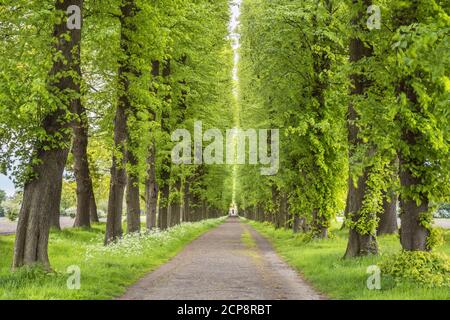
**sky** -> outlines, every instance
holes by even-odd
[[[0,190],[2,190],[6,192],[7,196],[11,196],[14,195],[15,191],[15,188],[13,183],[5,176],[0,174]]]
[[[237,68],[239,60],[239,55],[238,51],[239,47],[239,36],[237,28],[239,27],[240,6],[242,1],[240,0],[235,0],[231,5],[231,14],[232,12],[231,20],[229,26],[230,37],[233,39],[234,61],[233,76],[233,78],[236,82],[238,79],[238,70]]]

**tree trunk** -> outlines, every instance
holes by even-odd
[[[139,198],[140,194],[139,185],[139,180],[135,177],[130,177],[129,175],[127,182],[127,191],[126,195],[127,211],[127,233],[135,233],[140,232],[140,200]]]
[[[378,245],[375,236],[370,234],[360,234],[354,227],[350,227],[348,244],[346,252],[344,257],[346,258],[369,255],[370,254],[378,254]],[[352,184],[351,183],[350,187],[355,190],[351,190],[351,194],[354,198],[349,198],[349,213],[352,218],[352,222],[357,222],[360,217],[358,212],[362,206],[363,199],[366,186],[367,175],[359,177],[357,187]]]
[[[53,207],[52,212],[50,223],[50,227],[57,230],[61,230],[60,219],[61,215],[60,214],[61,209],[60,206],[62,194],[62,183],[61,181],[61,185],[58,185],[58,189],[56,190],[54,202],[52,204]]]
[[[128,150],[127,155],[129,165],[130,163],[131,169],[128,173],[127,186],[126,200],[127,206],[127,233],[135,233],[140,232],[140,195],[139,180],[138,173],[134,172],[138,162],[133,151]]]
[[[375,235],[369,234],[361,234],[352,226],[349,232],[349,238],[347,248],[345,255],[346,258],[378,253],[378,246]],[[367,187],[367,179],[369,172],[369,168],[365,168],[362,175],[358,179],[356,189],[353,180],[349,180],[349,186],[347,204],[347,213],[351,218],[354,223],[358,222],[363,204],[363,200]],[[358,136],[359,129],[356,123],[358,119],[358,115],[355,109],[350,104],[348,115],[348,130],[350,150],[350,159],[353,152],[362,142]],[[373,54],[373,48],[367,45],[359,38],[354,38],[350,40],[350,61],[354,63]],[[355,74],[351,75],[351,79],[353,86],[351,92],[352,95],[364,96],[370,83],[363,73],[361,74]],[[365,15],[367,8],[372,4],[372,0],[363,0],[363,5],[358,14],[352,21],[353,28],[361,32],[366,32]],[[359,6],[359,1],[353,0],[354,5]]]
[[[180,214],[179,212],[180,220],[180,224],[184,222],[185,222],[185,207],[184,203],[185,199],[184,193],[185,187],[186,182],[182,185],[181,190],[183,191],[180,195]]]
[[[398,232],[397,213],[397,202],[398,198],[396,193],[392,191],[384,192],[383,201],[383,213],[379,215],[379,222],[377,231],[377,235],[394,234]]]
[[[91,183],[90,200],[90,205],[89,209],[90,213],[90,219],[91,223],[98,223],[99,221],[98,212],[96,203],[95,196],[92,185]]]
[[[427,244],[427,239],[431,231],[421,224],[421,220],[425,216],[430,215],[429,210],[429,200],[427,194],[419,191],[414,191],[415,199],[411,196],[406,194],[406,192],[401,194],[400,199],[401,212],[400,241],[404,250],[413,251],[426,251],[430,250]],[[416,129],[410,129],[407,125],[408,121],[403,121],[397,117],[397,119],[402,127],[402,140],[408,147],[405,153],[402,149],[399,152],[399,171],[400,181],[403,191],[420,190],[421,184],[428,179],[419,169],[426,165],[427,159],[420,147],[420,142],[422,139],[420,131]],[[399,96],[404,94],[408,100],[412,113],[419,115],[423,112],[415,90],[412,84],[413,80],[413,76],[409,75],[400,80],[398,84],[397,93]],[[394,27],[398,28],[416,23],[419,9],[417,1],[412,1],[408,7],[403,7],[393,14]],[[417,170],[411,170],[412,167]]]
[[[273,181],[272,184],[271,188],[272,202],[272,206],[270,212],[270,220],[269,220],[275,227],[276,229],[281,228],[280,209],[280,193],[276,187],[275,183]]]
[[[208,214],[208,210],[206,200],[202,200],[202,202],[201,215],[199,220],[201,221],[207,219]]]
[[[74,159],[74,172],[76,180],[77,190],[76,188],[77,198],[77,209],[74,227],[90,227],[90,213],[92,185],[89,169],[87,153],[88,141],[88,123],[85,109],[82,105],[80,99],[77,99],[76,108],[76,112],[78,119],[74,122],[73,129],[73,136],[74,134],[72,152]]]
[[[314,76],[312,84],[312,96],[317,104],[315,111],[317,119],[316,122],[319,123],[323,121],[325,116],[324,112],[326,108],[326,92],[329,86],[328,72],[332,63],[329,54],[323,51],[320,51],[313,54],[313,64]],[[328,238],[328,226],[329,222],[327,217],[323,215],[319,209],[314,209],[312,213],[313,218],[312,227],[314,237],[321,238]],[[315,134],[318,140],[323,140],[323,134],[322,130],[317,130]],[[317,13],[313,17],[312,25],[316,30],[317,26]],[[332,16],[332,7],[329,1],[326,1],[326,6],[330,11],[328,16]],[[319,175],[322,170],[318,165],[313,164],[314,171],[318,172]],[[316,35],[314,41],[320,41],[319,37]],[[318,11],[319,5],[319,0],[316,3]],[[327,19],[328,26],[332,22]],[[321,186],[322,190],[326,185]]]
[[[310,231],[311,229],[311,227],[306,218],[307,217],[300,217],[300,226],[303,233],[306,233]]]
[[[113,155],[113,164],[111,170],[111,175],[109,196],[105,240],[105,244],[115,241],[122,236],[123,231],[122,228],[122,223],[123,201],[126,182],[125,162],[117,155]],[[115,130],[116,132],[115,137],[116,144],[123,150],[124,137],[122,141],[121,127],[126,123],[124,110],[120,108],[116,112]]]
[[[354,195],[351,195],[350,192],[353,192],[355,189],[350,186],[353,182],[352,178],[349,175],[347,182],[348,189],[347,192],[346,204],[344,212],[344,217],[343,222],[340,229],[341,230],[345,229],[346,225],[346,221],[349,217],[349,199],[355,198],[354,197]],[[350,116],[349,119],[350,121]],[[349,127],[350,129],[350,126]]]
[[[407,199],[403,200],[401,197],[401,212],[400,219],[401,217],[400,240],[401,244],[404,250],[413,251],[429,251],[430,249],[427,245],[427,239],[431,232],[428,229],[421,225],[420,220],[420,216],[428,211],[428,202],[422,200],[422,202],[418,207],[414,200]]]
[[[46,115],[42,123],[42,127],[50,139],[38,142],[35,146],[34,157],[40,161],[31,168],[35,174],[34,178],[25,183],[23,201],[19,215],[19,219],[17,227],[12,268],[14,269],[27,265],[40,264],[49,270],[50,266],[48,255],[48,241],[51,215],[56,212],[60,205],[63,173],[69,150],[70,136],[67,131],[70,125],[67,121],[68,112],[74,112],[74,101],[73,94],[80,94],[80,84],[69,73],[81,74],[79,65],[81,34],[81,29],[68,30],[68,25],[66,19],[63,20],[54,26],[53,36],[55,40],[55,51],[52,68],[49,74],[49,91],[60,99],[61,103],[56,110]],[[82,11],[83,5],[83,0],[66,0],[55,2],[55,10],[66,12],[69,5],[77,5]],[[64,37],[67,33],[70,37],[69,41]],[[54,140],[50,145],[47,140]]]
[[[170,198],[170,180],[171,164],[170,159],[167,157],[162,160],[161,177],[161,181],[162,186],[159,204],[159,214],[158,218],[159,224],[160,229],[164,230],[171,226],[171,221]],[[170,113],[168,108],[164,108],[162,112],[161,119],[161,127],[162,131],[170,135],[171,131],[170,122]],[[163,63],[162,72],[162,76],[164,80],[164,83],[168,84],[171,73],[171,63],[170,59]],[[169,104],[171,99],[170,93],[164,97],[165,102]],[[156,67],[156,63],[155,65],[152,67]]]
[[[262,207],[262,205],[261,204],[257,204],[257,221],[259,222],[263,222],[264,220],[264,213]]]
[[[24,196],[17,227],[14,254],[13,269],[26,265],[41,264],[49,271],[50,265],[48,257],[48,241],[51,217],[49,213],[55,212],[55,203],[58,203],[58,193],[61,189],[63,171],[69,150],[65,149],[64,150],[38,151],[38,159],[42,161],[41,165],[35,167],[34,170],[38,177],[25,185],[24,192]],[[46,120],[50,120],[48,116]]]
[[[180,224],[180,220],[181,202],[181,192],[182,184],[181,177],[177,177],[175,184],[174,188],[175,186],[176,197],[173,198],[170,204],[171,210],[170,208],[171,216],[171,222],[170,226],[174,226]]]
[[[139,200],[140,193],[139,188],[138,179],[134,177],[129,177],[127,185],[126,204],[127,202],[127,233],[135,233],[140,232],[140,198]]]
[[[126,181],[126,171],[125,167],[126,161],[126,151],[125,146],[128,135],[127,125],[128,119],[127,113],[131,110],[130,91],[130,76],[138,73],[133,66],[133,54],[131,51],[132,45],[130,36],[136,28],[134,24],[131,20],[135,15],[137,10],[136,3],[132,0],[122,0],[120,22],[121,26],[120,43],[120,48],[123,55],[119,60],[119,66],[118,77],[120,92],[116,113],[114,127],[114,151],[111,172],[110,188],[108,206],[107,222],[105,238],[105,244],[115,241],[123,235],[122,224],[123,202]]]
[[[170,188],[169,184],[170,174],[166,169],[163,169],[161,179],[163,182],[160,198],[159,205],[159,218],[158,216],[159,223],[159,229],[164,230],[170,227],[170,218],[171,220],[170,209],[169,201],[170,193]]]
[[[299,233],[300,229],[300,217],[296,214],[294,214],[294,218],[292,219],[294,219],[293,223],[292,227],[293,225],[293,233]]]
[[[184,214],[183,221],[190,222],[191,220],[190,200],[190,183],[187,181],[186,180],[184,187],[184,199],[183,204],[184,210],[183,208]]]
[[[312,214],[313,218],[312,224],[312,228],[314,237],[322,239],[328,238],[328,226],[326,225],[327,221],[322,221],[325,219],[319,213],[317,209],[315,209]]]
[[[146,217],[146,224],[147,230],[151,230],[157,227],[157,216],[158,194],[158,187],[156,177],[156,143],[154,139],[153,139],[149,146],[148,150],[147,163],[147,177],[145,183],[145,195],[146,207],[145,211]],[[152,60],[152,68],[151,72],[153,81],[157,80],[160,74],[160,61],[156,60]],[[155,110],[151,109],[148,111],[151,115],[151,120],[156,121],[157,119]],[[153,86],[149,89],[156,94],[159,91]]]
[[[179,224],[180,224],[180,209],[181,207],[179,203],[177,202],[171,204],[171,213],[172,221],[171,226],[175,226]]]
[[[400,202],[401,212],[400,217],[401,221],[400,234],[400,241],[404,250],[413,251],[427,251],[430,249],[427,245],[427,239],[431,232],[420,223],[421,215],[428,213],[428,207],[429,203],[426,195],[420,193],[420,202],[419,204],[414,200],[402,194],[400,197]],[[408,189],[421,184],[421,177],[415,177],[409,168],[412,165],[420,165],[410,158],[405,155],[400,154],[399,158],[400,160],[400,183],[403,188]],[[417,138],[418,137],[411,132],[407,132],[404,136],[409,145],[414,145]]]
[[[286,228],[287,223],[288,207],[288,203],[287,194],[286,192],[282,192],[280,198],[279,220],[279,224],[281,228]]]
[[[156,218],[158,195],[158,188],[156,178],[156,166],[155,162],[156,156],[156,147],[154,142],[152,142],[147,160],[147,178],[145,183],[146,189],[146,221],[147,229],[151,230],[156,227]]]

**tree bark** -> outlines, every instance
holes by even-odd
[[[57,230],[61,230],[60,218],[61,214],[60,215],[61,208],[60,208],[62,193],[62,183],[61,181],[61,185],[58,185],[58,189],[56,190],[54,202],[52,204],[52,213],[50,223],[50,227]]]
[[[256,220],[260,222],[263,222],[264,220],[264,215],[262,207],[262,205],[258,203],[256,207],[256,214],[257,218]]]
[[[170,177],[170,171],[167,167],[163,166],[162,170],[161,179],[163,183],[161,190],[159,205],[159,211],[158,209],[159,215],[158,219],[159,221],[159,227],[162,231],[170,227],[170,218],[171,220],[169,199],[170,195],[170,187],[169,183]]]
[[[146,189],[146,225],[148,230],[151,230],[156,227],[156,215],[157,211],[158,191],[158,187],[156,179],[156,166],[155,162],[156,156],[156,147],[154,142],[151,143],[147,163],[147,178],[145,183]]]
[[[379,217],[379,222],[377,231],[377,235],[394,234],[398,232],[397,213],[397,203],[398,197],[396,193],[392,191],[384,192],[383,199],[383,213]]]
[[[378,246],[375,235],[369,234],[361,234],[352,226],[349,232],[349,238],[345,258],[374,254],[378,254]],[[360,219],[360,214],[363,204],[363,200],[367,187],[367,180],[369,169],[365,168],[362,176],[358,178],[356,188],[351,178],[349,181],[349,186],[347,204],[347,215],[349,215],[354,223]],[[362,39],[356,37],[350,40],[350,61],[354,63],[373,54],[373,49],[370,45],[366,45]],[[351,158],[353,150],[357,148],[362,142],[358,137],[359,129],[355,123],[358,119],[358,115],[355,109],[350,104],[348,115],[348,128],[350,151]],[[364,74],[352,74],[351,79],[353,86],[350,94],[355,95],[364,96],[370,83]],[[372,4],[372,0],[362,0],[363,5],[358,14],[352,21],[353,27],[361,32],[366,29],[365,22],[365,13],[368,7]],[[359,1],[353,0],[354,5],[359,6]]]
[[[344,211],[344,218],[340,228],[340,230],[344,230],[346,226],[346,221],[349,217],[348,211],[349,203],[348,203],[350,198],[354,197],[349,195],[352,189],[350,188],[350,184],[354,183],[351,177],[348,177],[347,184],[348,188],[346,201],[346,205]]]
[[[208,216],[209,212],[206,200],[202,200],[202,212],[201,219],[199,220],[203,220],[208,219]]]
[[[159,205],[158,216],[159,228],[163,230],[169,228],[171,223],[170,192],[170,182],[171,164],[170,159],[166,156],[162,162],[161,175],[160,173],[161,183],[161,191]],[[162,112],[161,121],[161,129],[170,136],[171,131],[170,122],[170,113],[168,108],[164,108]],[[169,83],[169,78],[171,74],[171,63],[170,59],[163,63],[162,72],[163,79],[164,83]],[[171,97],[170,93],[164,97],[165,102],[169,104]]]
[[[272,206],[270,212],[271,217],[269,221],[274,225],[277,229],[283,227],[281,226],[280,211],[280,193],[276,186],[274,182],[272,182],[271,191],[272,199]]]
[[[429,215],[429,200],[427,194],[420,192],[415,192],[418,202],[409,195],[402,193],[400,197],[401,214],[400,241],[404,250],[413,251],[426,251],[431,250],[426,243],[431,231],[421,224],[422,215]],[[397,117],[397,119],[402,127],[402,137],[403,143],[409,147],[405,153],[402,149],[398,152],[399,156],[399,169],[400,183],[403,190],[413,190],[418,188],[426,178],[423,173],[413,173],[412,168],[420,168],[424,167],[427,160],[425,155],[421,154],[420,145],[422,139],[420,131],[407,126],[405,121]],[[420,114],[423,112],[415,90],[412,85],[413,76],[409,75],[402,78],[398,83],[397,90],[398,95],[404,94],[409,102],[411,109],[410,111],[416,114]],[[417,1],[412,1],[408,7],[404,7],[393,13],[394,26],[398,28],[416,23],[419,9]]]
[[[326,221],[324,221],[324,217],[322,217],[319,213],[317,209],[314,209],[312,215],[313,219],[312,224],[312,228],[314,237],[322,239],[328,238],[328,226],[326,225]]]
[[[88,141],[88,123],[85,109],[82,105],[80,99],[77,99],[76,107],[75,109],[78,119],[74,121],[73,130],[73,136],[74,134],[72,152],[74,159],[74,172],[76,180],[77,190],[76,188],[77,198],[77,209],[74,227],[90,227],[90,213],[92,185],[92,181],[90,175],[87,153]]]
[[[279,223],[280,227],[285,228],[286,228],[287,224],[288,208],[288,204],[287,193],[285,192],[281,192],[280,199],[279,220],[280,218]]]
[[[89,209],[90,213],[90,219],[91,223],[98,223],[99,221],[98,212],[94,193],[92,184],[91,183],[90,200],[90,205]]]
[[[23,201],[19,216],[16,235],[12,268],[14,269],[27,265],[40,264],[49,271],[50,265],[48,257],[48,241],[51,215],[60,204],[61,196],[63,173],[69,150],[70,138],[68,131],[70,124],[66,121],[68,112],[73,112],[75,99],[72,95],[80,93],[80,84],[69,73],[80,74],[79,69],[81,33],[81,29],[68,30],[66,19],[54,25],[53,37],[57,40],[54,47],[55,51],[53,66],[49,74],[49,84],[50,92],[58,97],[61,103],[56,110],[46,115],[43,121],[42,126],[50,140],[56,140],[56,144],[45,141],[41,141],[36,144],[34,155],[40,162],[32,166],[35,177],[25,183]],[[64,0],[55,2],[55,10],[65,12],[70,5],[77,5],[82,11],[83,7],[83,0]],[[64,39],[66,34],[70,34],[70,40]]]
[[[300,229],[300,217],[296,214],[294,214],[294,218],[292,219],[294,219],[292,227],[293,227],[293,233],[299,233]]]
[[[123,57],[119,59],[119,67],[118,74],[120,93],[115,119],[114,128],[114,143],[115,147],[112,164],[107,218],[107,222],[105,238],[105,244],[115,241],[123,235],[122,224],[123,202],[126,181],[126,151],[125,146],[128,135],[127,123],[129,119],[127,115],[131,108],[131,101],[129,89],[130,85],[130,76],[138,73],[133,66],[132,42],[130,36],[136,28],[132,19],[135,15],[137,10],[136,4],[134,0],[122,0],[120,23],[121,27],[120,42],[120,47]]]
[[[431,232],[421,224],[421,214],[427,214],[429,202],[427,196],[424,194],[420,194],[420,202],[419,204],[414,200],[403,194],[400,197],[400,202],[401,212],[400,217],[401,221],[400,234],[400,241],[404,250],[413,251],[427,251],[430,249],[427,245],[427,239]],[[409,168],[414,165],[415,160],[401,153],[399,157],[400,171],[400,183],[403,188],[410,188],[421,184],[421,177],[415,177]],[[406,132],[404,138],[410,146],[416,143],[417,136],[411,132]],[[415,163],[415,165],[424,165],[422,164]]]
[[[147,230],[151,230],[157,227],[157,216],[158,194],[158,186],[156,178],[156,143],[154,139],[153,139],[149,146],[147,160],[147,177],[145,183],[145,195],[146,207],[145,211],[146,217],[146,224]],[[151,74],[155,81],[160,74],[160,63],[157,59],[152,62],[152,67]],[[157,119],[155,110],[151,109],[148,111],[151,115],[153,121],[156,121]],[[152,86],[150,90],[156,93],[159,91]]]
[[[344,257],[346,258],[369,255],[370,254],[378,254],[378,245],[375,236],[370,234],[360,234],[355,228],[351,227],[349,233],[349,238],[347,247],[346,252]],[[349,212],[351,215],[353,222],[357,222],[360,217],[357,212],[362,206],[366,184],[367,175],[359,177],[358,182],[356,187],[352,184],[349,186],[353,189],[350,194],[354,197],[349,199]]]
[[[137,173],[132,171],[137,165],[137,159],[132,151],[128,150],[127,154],[128,162],[132,166],[132,170],[128,171],[127,188],[126,198],[127,208],[127,233],[135,233],[140,232],[140,197],[139,178]]]
[[[181,196],[181,192],[182,184],[181,177],[178,177],[175,186],[177,194],[177,196],[172,200],[171,207],[172,219],[172,226],[180,224],[181,217],[182,203]]]
[[[50,270],[50,265],[48,257],[48,242],[51,216],[48,214],[54,212],[55,204],[58,200],[59,185],[61,185],[63,172],[68,153],[68,149],[47,151],[39,150],[37,158],[43,163],[33,168],[38,177],[25,185],[24,192],[24,197],[19,217],[16,233],[13,267],[15,269],[26,265],[41,264],[45,269]]]
[[[331,65],[331,60],[327,52],[321,51],[313,54],[314,61],[313,65],[314,75],[312,86],[312,96],[317,103],[316,114],[318,124],[324,119],[324,111],[326,108],[326,98],[325,93],[329,86],[328,72]],[[312,213],[313,219],[312,225],[314,236],[318,238],[328,238],[328,218],[322,215],[320,209],[314,209]],[[328,14],[331,16],[332,7],[330,1],[326,1],[325,5],[330,12]],[[320,141],[323,136],[323,132],[321,130],[317,130],[315,134]],[[313,27],[317,28],[317,13],[313,18]],[[314,171],[318,172],[323,170],[313,163]],[[319,8],[319,1],[317,1],[317,11]],[[314,41],[319,41],[318,37],[315,37]],[[328,24],[332,23],[328,20]],[[323,188],[327,186],[320,186]]]
[[[191,220],[190,198],[190,185],[189,181],[186,181],[184,185],[184,193],[183,208],[184,206],[183,213],[184,211],[183,221],[190,222]]]
[[[171,225],[172,227],[177,225],[180,224],[180,213],[181,207],[180,203],[176,202],[171,204],[171,211],[172,221]]]

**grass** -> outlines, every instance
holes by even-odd
[[[270,224],[246,220],[249,224],[269,239],[278,253],[294,268],[300,272],[308,282],[331,299],[368,299],[372,300],[385,299],[409,299],[413,300],[418,299],[424,300],[433,299],[450,300],[450,288],[426,288],[419,284],[404,280],[399,282],[388,276],[381,275],[381,290],[368,290],[366,283],[370,274],[366,273],[368,266],[376,265],[384,255],[401,251],[398,235],[379,236],[378,240],[380,248],[380,256],[375,256],[350,259],[342,259],[346,249],[348,229],[340,231],[337,227],[332,229],[332,239],[306,241],[303,235],[295,235],[289,230],[276,229]],[[450,230],[443,230],[445,244],[435,250],[450,255]]]
[[[257,246],[255,241],[248,230],[246,230],[242,233],[241,238],[241,240],[247,248],[252,249],[257,247],[255,246]]]
[[[39,268],[24,268],[14,273],[9,270],[12,260],[14,236],[0,236],[0,299],[109,299],[120,296],[125,292],[126,288],[138,280],[147,273],[155,269],[166,262],[174,256],[187,244],[208,230],[224,222],[224,217],[195,223],[186,223],[163,232],[154,232],[149,234],[133,235],[127,235],[116,244],[107,247],[103,246],[105,224],[95,224],[91,230],[77,229],[66,229],[62,231],[51,231],[49,246],[49,256],[54,273],[45,273]],[[81,273],[80,290],[68,290],[67,282],[70,275],[67,271],[69,266],[76,266],[80,268]]]

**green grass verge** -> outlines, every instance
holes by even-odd
[[[187,244],[205,232],[223,222],[224,218],[192,223],[186,223],[163,232],[156,232],[146,235],[128,235],[116,244],[107,247],[103,247],[104,232],[105,228],[104,224],[95,224],[91,230],[75,229],[66,229],[62,231],[51,231],[49,246],[49,255],[54,273],[45,273],[40,268],[24,269],[14,272],[10,272],[13,250],[14,236],[0,236],[0,299],[109,299],[120,296],[125,292],[126,288],[138,280],[147,273],[155,269],[173,257]],[[81,273],[80,290],[68,290],[67,282],[70,275],[67,271],[69,266],[79,266]]]
[[[242,233],[241,238],[242,243],[244,243],[246,247],[250,249],[258,247],[255,241],[248,230],[246,230]]]
[[[450,300],[450,290],[446,288],[426,288],[419,284],[404,280],[399,282],[388,276],[381,275],[381,290],[368,290],[366,283],[370,274],[366,273],[368,266],[378,264],[384,255],[399,252],[401,248],[399,243],[399,239],[397,235],[380,236],[378,239],[380,248],[380,256],[375,256],[351,259],[342,259],[347,245],[348,230],[339,231],[336,227],[332,229],[332,239],[305,241],[305,237],[301,235],[295,235],[289,230],[276,229],[270,224],[244,220],[257,230],[271,241],[275,249],[290,265],[301,273],[308,282],[331,299],[443,299]],[[450,255],[450,230],[442,230],[446,242],[435,251]]]

